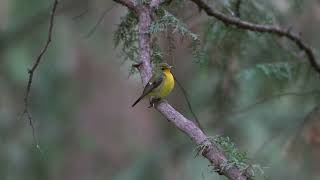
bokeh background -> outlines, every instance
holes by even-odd
[[[30,98],[30,111],[35,122],[36,133],[41,149],[41,153],[36,147],[28,120],[18,116],[23,110],[23,102],[28,75],[27,70],[33,63],[46,41],[50,8],[53,1],[45,0],[0,0],[0,180],[105,180],[182,179],[189,180],[226,179],[217,175],[207,161],[201,157],[196,157],[196,147],[189,138],[175,128],[153,109],[145,108],[149,105],[146,100],[131,108],[132,104],[142,91],[141,82],[137,73],[132,74],[130,68],[133,62],[129,60],[125,61],[119,50],[114,47],[114,32],[120,22],[120,18],[126,14],[126,9],[110,1],[98,0],[61,0],[58,7],[52,42],[35,75]],[[161,41],[164,61],[175,66],[174,73],[184,88],[195,113],[209,136],[220,135],[231,138],[240,150],[247,153],[251,163],[261,167],[262,172],[256,174],[258,180],[266,177],[273,179],[320,179],[320,143],[319,76],[309,65],[303,53],[287,40],[271,35],[249,32],[235,29],[199,13],[197,7],[187,2],[170,9],[172,13],[185,22],[192,32],[199,34],[202,41],[201,47],[204,51],[206,58],[195,60],[190,49],[190,39],[181,37],[178,33],[159,34]],[[319,60],[320,40],[320,2],[316,0],[254,0],[243,2],[241,6],[241,18],[255,22],[278,24],[286,28],[292,27],[294,31],[301,32],[302,36],[313,48]],[[188,108],[186,98],[178,85],[167,100],[188,118],[194,119]],[[226,14],[232,15],[233,0],[216,0],[209,3]],[[172,38],[177,46],[172,48]]]

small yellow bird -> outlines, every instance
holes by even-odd
[[[166,63],[160,63],[155,69],[152,76],[144,88],[142,95],[133,103],[132,107],[133,107],[142,99],[147,96],[151,97],[152,101],[151,99],[150,105],[152,104],[153,100],[160,99],[165,97],[168,96],[173,89],[174,87],[174,78],[171,72],[171,70],[172,66],[171,66]]]

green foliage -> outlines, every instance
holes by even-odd
[[[133,61],[138,62],[138,57],[139,53],[138,48],[138,28],[137,26],[138,22],[138,18],[135,13],[131,12],[128,12],[127,15],[121,18],[121,22],[118,26],[118,29],[115,31],[114,36],[115,47],[117,47],[121,45],[121,52],[124,56],[124,60],[129,60]]]
[[[201,44],[200,40],[194,40],[193,42],[192,40],[190,47],[192,55],[195,61],[195,63],[205,64],[207,57],[207,55],[205,51],[201,48]]]
[[[236,28],[232,26],[228,26],[220,21],[214,18],[208,20],[206,24],[205,24],[203,40],[203,50],[207,56],[207,59],[203,59],[202,61],[209,61],[211,60],[215,61],[219,61],[219,65],[225,66],[228,65],[228,60],[233,56],[237,56],[237,58],[241,60],[243,64],[247,63],[247,59],[257,58],[259,57],[248,57],[248,50],[253,56],[254,54],[261,55],[269,55],[273,58],[275,57],[274,54],[262,52],[261,51],[266,49],[271,50],[270,45],[272,41],[269,41],[267,36],[259,33],[246,31]],[[257,22],[260,24],[272,24],[274,21],[274,16],[270,13],[266,7],[266,3],[258,0],[258,2],[254,1],[242,1],[240,14],[242,19],[252,22]],[[219,0],[217,4],[221,6],[220,11],[228,15],[233,15],[236,1],[234,0]],[[265,59],[259,58],[260,60],[271,59],[266,57]],[[279,46],[275,50],[279,51]],[[248,49],[254,47],[254,49]],[[256,13],[251,13],[254,11]]]
[[[248,38],[248,34],[247,33],[231,26],[227,26],[219,21],[215,19],[209,19],[206,24],[204,31],[203,40],[203,44],[202,51],[207,55],[203,57],[202,62],[206,62],[209,63],[210,61],[218,68],[227,68],[230,58],[235,55],[238,56],[244,49],[241,47]]]
[[[156,20],[153,21],[150,27],[149,32],[152,34],[159,32],[165,32],[171,29],[172,29],[172,33],[178,32],[180,35],[185,36],[189,36],[193,39],[191,40],[198,40],[198,35],[190,31],[186,25],[169,12],[166,10],[162,8],[158,8],[156,12]]]
[[[204,59],[204,54],[200,48],[201,44],[197,34],[190,31],[186,25],[169,12],[161,7],[156,10],[156,20],[153,21],[150,27],[149,32],[151,34],[155,34],[161,32],[168,32],[177,33],[183,37],[187,36],[191,37],[192,42],[190,46],[193,56],[196,60],[196,62],[201,62],[201,59]],[[139,51],[138,46],[138,28],[137,26],[138,22],[138,18],[133,12],[129,12],[125,17],[121,18],[121,22],[118,26],[118,29],[115,31],[114,36],[115,47],[121,46],[121,54],[124,55],[124,60],[130,60],[136,62],[138,62]],[[161,51],[160,45],[154,40],[151,45],[151,59],[152,63],[158,63],[163,61],[163,55]]]
[[[246,170],[246,169],[251,166],[248,163],[249,160],[246,153],[245,152],[241,152],[231,140],[229,137],[215,136],[216,137],[210,138],[210,140],[211,142],[218,145],[221,150],[223,151],[226,156],[228,160],[224,165],[225,168],[227,169],[232,166],[236,166],[240,168],[241,169]]]
[[[254,77],[258,74],[261,73],[269,77],[275,78],[281,80],[291,80],[293,77],[295,73],[294,73],[296,69],[301,67],[302,64],[300,63],[280,62],[276,62],[274,63],[260,63],[251,68],[245,69],[240,73],[238,77],[246,79],[249,79]]]
[[[279,62],[281,63],[264,64],[260,64],[256,65],[256,68],[262,71],[265,75],[270,76],[274,76],[279,79],[283,78],[287,79],[291,79],[292,77],[292,70],[293,66],[287,62]]]
[[[163,8],[158,8],[156,12],[156,18],[152,23],[149,30],[150,33],[153,34],[161,32],[177,33],[183,37],[187,36],[191,38],[191,42],[190,47],[193,57],[197,63],[201,63],[205,56],[205,54],[201,49],[201,44],[198,35],[189,30],[189,29],[186,24],[181,21],[168,11]],[[173,45],[174,47],[174,44],[170,43],[171,47]]]
[[[153,42],[152,40],[151,48],[152,52],[151,53],[151,62],[155,64],[157,64],[163,61],[163,54],[160,47],[159,43],[155,40]]]
[[[115,47],[117,47],[121,46],[121,52],[124,57],[124,60],[130,60],[135,62],[139,62],[138,56],[139,58],[138,37],[138,18],[135,13],[131,12],[127,12],[129,13],[121,19],[121,23],[118,25],[118,29],[115,31],[114,36]],[[160,46],[157,41],[153,40],[151,46],[151,59],[152,63],[158,63],[162,61],[163,57]],[[130,75],[134,72],[131,68],[131,70]]]
[[[258,0],[254,1],[242,1],[241,8],[241,19],[244,19],[251,22],[262,24],[273,24],[275,21],[275,14],[277,14],[273,12],[273,7],[270,1]]]
[[[111,25],[102,33],[98,33],[83,45],[78,44],[84,40],[80,34],[96,21],[96,13],[87,13],[71,25],[67,23],[84,9],[96,7],[96,1],[89,1],[85,4],[71,3],[73,8],[55,21],[51,45],[35,75],[30,98],[30,110],[35,121],[37,133],[44,156],[35,149],[32,133],[27,121],[21,121],[17,119],[23,105],[23,95],[28,75],[27,70],[40,52],[47,37],[48,27],[47,19],[52,5],[51,1],[30,0],[27,5],[24,0],[8,0],[0,5],[0,17],[3,26],[0,33],[1,41],[0,114],[1,159],[0,168],[0,179],[22,179],[26,180],[47,179],[63,176],[72,177],[85,175],[86,179],[135,180],[164,179],[174,171],[180,171],[175,178],[189,180],[226,179],[215,173],[208,173],[207,160],[202,158],[196,159],[190,156],[191,141],[164,122],[136,121],[132,113],[139,110],[127,108],[136,97],[132,93],[139,93],[139,89],[129,93],[124,88],[130,85],[122,75],[123,71],[115,61],[126,59],[126,66],[139,61],[138,36],[138,19],[134,13],[124,14],[118,27]],[[290,41],[263,33],[250,32],[226,25],[216,19],[211,19],[191,2],[184,0],[175,0],[160,7],[169,12],[167,16],[154,14],[154,20],[167,24],[163,30],[152,33],[151,60],[155,64],[170,56],[176,66],[175,73],[190,94],[200,120],[205,124],[206,132],[218,131],[229,137],[216,137],[212,139],[229,158],[222,167],[227,168],[234,164],[241,167],[244,172],[257,176],[265,171],[274,179],[313,179],[317,178],[319,164],[314,151],[317,147],[305,143],[295,142],[298,147],[294,149],[289,146],[291,139],[285,139],[291,134],[301,134],[292,127],[301,123],[315,104],[319,104],[320,98],[317,93],[308,93],[312,89],[319,89],[319,75],[314,72],[303,53]],[[302,25],[302,38],[309,42],[314,51],[320,52],[318,31],[319,27],[309,9],[316,6],[318,2],[301,0],[281,1],[289,7],[288,12],[274,13],[269,5],[276,1],[257,0],[251,1],[242,0],[241,11],[241,19],[261,24]],[[229,16],[234,10],[234,0],[207,0],[210,6]],[[180,91],[176,88],[176,93],[172,96],[178,109],[186,113],[186,104],[179,95]],[[243,151],[254,154],[255,160],[272,166],[267,170],[251,163]],[[81,172],[68,171],[64,167],[77,168],[77,164],[86,164],[88,161],[91,166],[85,166]],[[184,60],[192,58],[191,55],[206,68],[192,66]],[[115,57],[113,49],[107,47],[115,45],[124,58]],[[115,29],[114,42],[106,41],[110,35],[109,29]],[[184,45],[189,51],[172,52],[174,48]],[[301,95],[276,96],[290,92],[301,92],[308,92]],[[112,13],[107,16],[112,19],[118,19],[118,13]],[[168,38],[168,46],[162,46],[163,36]],[[259,106],[255,105],[268,97],[272,98]],[[140,129],[142,124],[147,130],[130,135]],[[180,32],[184,32],[183,41],[177,42],[177,37],[182,37]],[[236,145],[230,141],[237,138],[242,138]],[[197,35],[198,41],[194,41],[190,33]],[[140,0],[139,3],[149,3],[151,0]],[[105,1],[101,5],[109,6],[111,2]],[[115,97],[119,100],[116,104],[111,102]],[[63,9],[66,4],[62,2],[58,5]],[[189,21],[197,25],[190,28]],[[238,75],[246,78],[236,80]],[[113,144],[111,149],[105,147],[109,144]],[[309,24],[305,22],[306,18],[297,17],[308,17]],[[130,73],[138,72],[134,67]],[[262,148],[266,141],[269,145]],[[75,158],[79,162],[73,163]],[[274,22],[277,18],[280,23]]]
[[[214,6],[215,4],[216,9],[217,9],[225,14],[233,16],[235,15],[235,10],[234,12],[235,8],[234,9],[235,5],[235,4],[237,0],[216,0]]]
[[[244,173],[248,173],[248,170],[253,167],[249,163],[249,158],[248,158],[246,153],[245,152],[241,152],[231,140],[229,137],[215,136],[213,137],[209,137],[208,141],[205,142],[198,147],[196,148],[197,152],[197,155],[202,154],[204,150],[208,147],[210,143],[217,145],[220,151],[224,153],[227,159],[227,161],[221,164],[221,170],[229,169],[231,167],[238,167]],[[252,174],[251,172],[250,177]],[[218,168],[217,171],[219,171]]]
[[[251,179],[256,176],[265,174],[263,169],[260,165],[256,164],[251,164],[249,158],[248,158],[246,153],[239,150],[229,137],[217,136],[214,137],[210,137],[209,140],[211,143],[216,144],[225,155],[227,159],[227,161],[221,165],[222,170],[223,169],[227,169],[231,167],[238,167],[242,172],[243,173],[249,175]]]
[[[128,12],[125,16],[121,18],[121,22],[118,26],[118,28],[114,33],[114,39],[115,47],[121,47],[121,53],[124,57],[124,61],[129,60],[136,62],[139,62],[139,55],[138,34],[138,18],[135,13],[131,12]],[[161,62],[163,57],[162,54],[160,47],[157,41],[153,41],[151,45],[151,59],[152,63],[157,63]],[[131,68],[130,71],[130,75],[134,73],[135,71],[136,73],[135,68]]]

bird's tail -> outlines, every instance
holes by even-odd
[[[140,96],[132,105],[131,107],[133,107],[145,96]]]

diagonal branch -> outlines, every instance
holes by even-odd
[[[48,35],[47,40],[39,55],[38,55],[36,60],[32,66],[31,69],[28,69],[28,75],[29,73],[28,81],[25,94],[24,101],[24,109],[22,115],[27,115],[27,117],[29,121],[29,123],[32,129],[33,137],[35,141],[36,145],[37,148],[40,149],[40,147],[37,140],[35,132],[35,128],[33,124],[33,120],[31,115],[29,111],[29,99],[31,87],[33,81],[33,77],[36,70],[40,64],[42,60],[43,55],[46,53],[51,42],[52,33],[53,31],[54,19],[56,11],[58,4],[58,0],[54,0],[53,6],[51,11],[49,24]]]
[[[283,36],[289,39],[295,43],[299,48],[305,52],[312,67],[319,73],[320,73],[320,65],[318,64],[314,54],[310,46],[305,43],[301,38],[300,35],[292,33],[290,28],[286,30],[276,26],[256,24],[241,20],[241,19],[235,17],[231,17],[224,14],[212,8],[202,0],[190,0],[193,1],[199,8],[204,10],[208,16],[212,16],[226,24],[235,26],[238,28],[256,32],[269,33],[274,34],[279,36]]]
[[[200,128],[173,108],[171,105],[164,101],[160,101],[159,103],[155,104],[155,108],[170,122],[174,124],[176,128],[177,128],[183,132],[192,139],[192,141],[196,143],[198,147],[202,147],[201,153],[204,157],[208,159],[216,171],[221,175],[223,175],[233,180],[245,180],[249,179],[249,175],[241,170],[237,167],[230,164],[231,165],[227,167],[224,165],[228,164],[228,161],[224,154],[220,150],[218,146],[210,141],[209,139]],[[152,70],[150,60],[150,51],[151,53],[150,45],[151,43],[150,34],[148,31],[151,25],[151,15],[153,8],[147,5],[136,6],[136,12],[138,16],[139,20],[138,25],[139,55],[140,63],[133,66],[139,70],[142,81],[144,85],[148,82],[152,74]]]
[[[115,7],[114,5],[116,4],[112,4],[111,7],[106,8],[103,12],[102,15],[101,15],[96,23],[88,32],[85,37],[88,38],[97,30],[98,26],[100,26],[100,25],[104,19],[106,15],[107,14]],[[79,18],[79,15],[75,17],[75,18]],[[84,13],[80,14],[81,15]]]
[[[113,1],[118,3],[122,5],[127,7],[127,8],[131,10],[135,10],[135,5],[133,1],[134,0],[113,0]]]
[[[199,128],[203,131],[204,131],[204,130],[198,118],[193,110],[193,109],[190,102],[188,98],[188,94],[187,92],[180,82],[176,77],[174,77],[175,81],[175,82],[180,88],[182,92],[185,97],[189,110],[191,113],[193,117],[195,122]]]
[[[245,180],[249,179],[249,175],[244,172],[241,172],[237,167],[233,166],[226,168],[223,167],[228,161],[224,154],[220,151],[217,145],[210,142],[208,138],[200,128],[196,126],[193,122],[186,118],[172,107],[171,105],[164,101],[159,102],[155,108],[164,116],[171,122],[180,130],[190,137],[198,146],[203,146],[202,155],[210,161],[214,168],[219,174],[227,177],[232,180]]]

